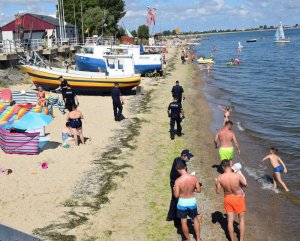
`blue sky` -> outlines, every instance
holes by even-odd
[[[177,27],[183,31],[188,31],[216,29],[239,28],[243,28],[259,26],[264,24],[271,25],[277,25],[281,19],[284,24],[293,25],[300,22],[299,14],[300,8],[300,0],[191,0],[187,1],[181,0],[126,0],[126,9],[127,13],[123,21],[126,26],[130,29],[135,29],[140,25],[145,23],[146,15],[146,6],[148,5],[157,8],[157,25],[154,27],[156,32],[169,29],[171,30]],[[51,15],[55,15],[55,8],[56,0],[0,0],[0,26],[1,26],[13,19],[16,12],[21,11]]]

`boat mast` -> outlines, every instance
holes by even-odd
[[[61,21],[61,11],[60,0],[58,0],[58,14],[59,26],[59,30],[60,42],[62,45],[62,41],[61,38],[62,40],[62,36]]]

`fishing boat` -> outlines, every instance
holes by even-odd
[[[119,83],[119,87],[125,91],[130,90],[139,85],[142,77],[138,74],[135,74],[132,56],[118,56],[108,55],[104,57],[107,72],[89,72],[66,69],[47,67],[43,67],[27,65],[22,65],[21,67],[22,71],[28,73],[31,79],[36,86],[40,86],[49,91],[56,89],[60,84],[59,76],[62,76],[72,87],[76,93],[87,94],[99,94],[109,92],[114,86],[115,81]]]
[[[106,71],[105,59],[102,57],[106,54],[113,54],[115,53],[120,54],[129,55],[133,56],[135,72],[144,75],[147,73],[151,73],[155,71],[161,73],[163,69],[162,64],[162,54],[161,54],[163,47],[161,46],[139,46],[135,45],[131,46],[124,45],[116,46],[109,46],[92,44],[90,45],[86,45],[82,47],[82,53],[77,53],[75,57],[77,70],[84,71],[97,72],[100,67],[102,71]]]
[[[200,57],[197,61],[198,64],[214,64],[215,63],[212,57],[208,58],[202,57]]]
[[[273,42],[276,43],[290,43],[290,38],[286,38],[284,32],[282,23],[280,21],[280,24],[276,31]]]
[[[245,41],[249,43],[253,42],[257,42],[257,39],[249,39]]]

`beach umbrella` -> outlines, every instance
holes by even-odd
[[[8,123],[9,127],[17,128],[18,129],[29,130],[38,128],[43,127],[48,125],[52,122],[53,118],[49,115],[43,114],[44,113],[27,112],[22,118],[18,120],[16,120],[9,124]]]

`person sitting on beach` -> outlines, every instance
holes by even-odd
[[[273,178],[274,188],[278,188],[277,187],[276,179],[279,182],[286,192],[290,191],[289,190],[284,182],[282,181],[280,172],[287,173],[287,169],[284,163],[281,158],[277,155],[278,151],[276,148],[272,147],[270,149],[270,154],[263,158],[260,162],[260,165],[261,167],[264,162],[265,161],[269,159],[271,164],[272,165],[274,169],[274,173]]]
[[[47,105],[46,104],[46,93],[40,85],[38,88],[37,96],[38,100],[38,105],[43,106]]]
[[[75,145],[77,146],[79,145],[78,141],[78,137],[79,135],[82,144],[85,144],[85,142],[82,129],[82,121],[83,117],[82,113],[78,110],[77,111],[77,106],[75,103],[72,108],[72,111],[69,112],[67,116],[67,121],[69,121],[71,129],[71,131],[74,136]]]
[[[201,191],[201,187],[196,176],[188,174],[186,170],[186,166],[181,162],[177,162],[176,168],[180,176],[175,182],[173,189],[175,198],[178,198],[177,211],[177,217],[181,219],[181,224],[182,230],[187,241],[191,241],[189,233],[189,229],[187,223],[187,215],[193,220],[194,224],[194,228],[196,235],[196,240],[201,241],[200,234],[200,222],[198,218],[197,203],[195,195],[195,192],[200,193]]]
[[[220,141],[220,145],[219,150],[220,160],[222,160],[227,159],[230,163],[231,166],[232,164],[232,159],[234,154],[234,150],[233,143],[234,143],[237,149],[239,155],[240,153],[239,145],[238,143],[235,135],[232,129],[233,124],[230,120],[226,122],[224,128],[217,133],[214,140],[215,147],[217,150],[218,146],[218,141]]]
[[[62,134],[62,146],[65,148],[67,148],[74,145],[75,144],[73,135],[71,131],[70,124],[69,122],[66,122],[65,128],[63,129]]]
[[[224,196],[224,206],[226,213],[227,211],[228,230],[230,238],[230,241],[234,241],[234,228],[233,224],[234,220],[234,214],[237,214],[239,218],[240,241],[244,241],[245,225],[245,210],[246,212],[245,196],[244,192],[242,188],[247,186],[246,180],[239,174],[232,171],[230,164],[228,160],[222,160],[221,165],[224,171],[225,172],[217,177],[216,182],[216,193],[219,194],[223,188]]]

